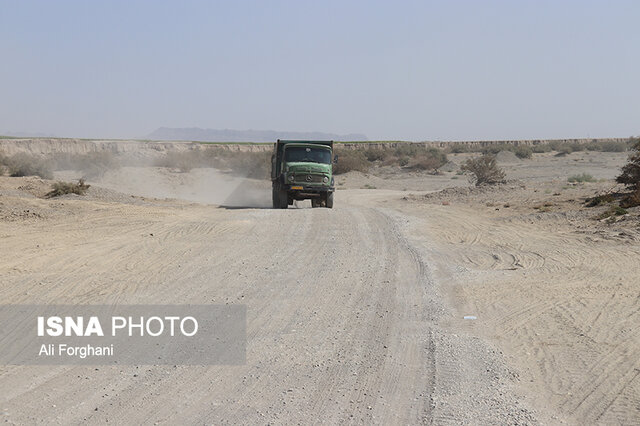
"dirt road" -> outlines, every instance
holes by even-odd
[[[77,367],[4,366],[0,368],[0,406],[8,423],[223,423],[265,424],[270,423],[355,423],[359,424],[535,423],[534,415],[518,398],[515,375],[506,367],[500,351],[477,338],[450,332],[451,314],[433,280],[428,253],[413,243],[407,233],[407,217],[359,196],[357,191],[340,191],[335,209],[226,209],[180,202],[139,200],[126,201],[21,199],[26,208],[38,216],[33,220],[0,222],[0,298],[7,303],[110,304],[187,304],[230,303],[247,305],[247,365],[199,367],[175,366]],[[10,193],[2,199],[12,201]]]

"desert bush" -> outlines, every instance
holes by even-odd
[[[539,144],[533,145],[531,148],[533,153],[544,153],[549,152],[552,150],[550,144],[545,143],[541,143]]]
[[[405,156],[398,158],[398,164],[403,167],[408,165],[410,160],[409,157]]]
[[[568,182],[576,183],[591,182],[595,182],[596,180],[592,175],[585,173],[584,173],[577,175],[573,175],[567,178]]]
[[[603,194],[605,195],[594,196],[596,197],[588,198],[586,201],[586,206],[589,207],[595,207],[600,205],[607,204],[611,203],[615,201],[615,197],[611,194]]]
[[[80,179],[78,183],[62,182],[55,182],[52,186],[52,190],[45,195],[45,197],[50,198],[56,197],[67,194],[71,194],[84,195],[90,186],[91,185],[85,184],[84,179]]]
[[[24,153],[18,153],[6,159],[6,167],[10,175],[14,177],[29,176],[38,176],[44,179],[52,179],[53,177],[52,166],[50,162],[42,158]]]
[[[369,168],[369,163],[362,150],[351,150],[341,149],[335,151],[338,156],[338,162],[334,166],[333,170],[334,174],[342,174],[351,171],[367,172]]]
[[[464,153],[469,152],[469,148],[465,145],[460,143],[453,143],[447,147],[447,151],[450,153]]]
[[[548,145],[550,146],[552,151],[556,151],[557,153],[561,155],[565,155],[569,154],[573,152],[573,147],[569,144],[563,143],[553,142]]]
[[[532,157],[533,152],[532,148],[531,148],[527,146],[516,146],[513,150],[514,154],[519,158],[524,159],[528,159]]]
[[[637,141],[633,147],[633,151],[629,158],[628,162],[622,169],[622,173],[615,179],[619,183],[624,184],[632,190],[637,190],[640,186],[640,141]]]
[[[394,155],[399,158],[402,157],[414,157],[418,152],[421,147],[424,151],[424,147],[411,143],[402,143],[397,146],[394,150]]]
[[[621,216],[629,213],[628,212],[627,210],[620,206],[613,206],[598,216],[598,219],[605,219],[614,216]]]
[[[7,161],[8,161],[7,157],[1,152],[0,153],[0,176],[4,176],[8,171]]]
[[[639,188],[621,200],[620,205],[621,207],[625,208],[629,208],[636,207],[640,206],[640,186]]]
[[[614,142],[616,141],[600,142],[593,141],[585,145],[585,149],[589,151],[608,152],[623,152],[627,151],[628,147],[627,142]]]
[[[484,147],[479,151],[486,155],[496,155],[503,151],[508,151],[512,152],[519,158],[523,159],[527,159],[532,157],[533,149],[530,147],[522,145],[517,146],[512,144],[501,143],[503,144],[492,144]]]
[[[500,144],[492,144],[485,146],[487,147],[482,148],[481,152],[485,155],[495,155],[502,151],[509,151],[513,152],[515,147],[514,145],[502,143]]]
[[[382,149],[375,149],[369,148],[364,152],[365,156],[369,162],[382,161],[384,161],[388,156],[388,154],[386,150]]]
[[[409,161],[409,167],[420,170],[436,170],[440,167],[447,163],[447,158],[446,154],[442,151],[436,148],[430,148],[421,150],[415,155],[413,159]]]
[[[497,164],[495,156],[486,154],[480,157],[468,159],[461,167],[462,171],[471,173],[470,179],[477,186],[485,184],[492,184],[503,183],[505,180],[505,173]]]

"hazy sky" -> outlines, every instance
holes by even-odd
[[[363,133],[371,139],[443,140],[630,136],[640,134],[640,1],[630,1],[306,1],[10,1],[0,0],[0,132],[40,132],[79,137],[142,137],[160,126]]]

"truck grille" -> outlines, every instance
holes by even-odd
[[[295,177],[295,182],[300,183],[321,183],[323,179],[324,175],[312,174],[306,174],[302,173],[304,174],[296,174]]]

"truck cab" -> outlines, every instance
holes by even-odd
[[[271,158],[272,166],[271,171],[273,208],[285,209],[296,200],[310,199],[313,207],[323,207],[332,208],[334,191],[333,164],[337,159],[333,157],[333,141],[278,140],[274,145],[274,152]]]

